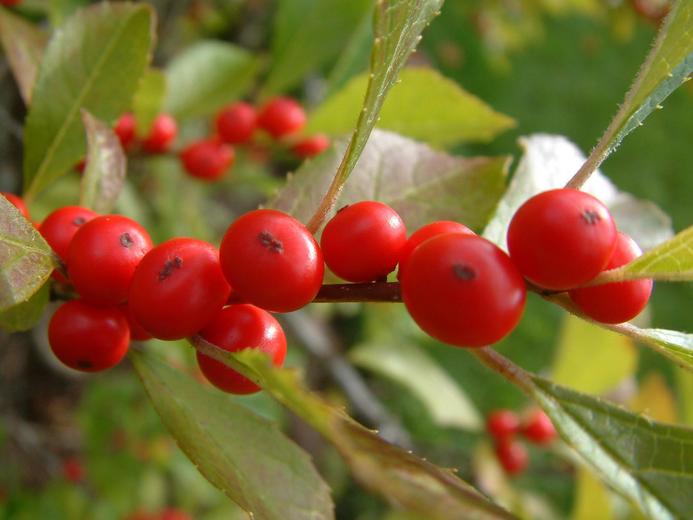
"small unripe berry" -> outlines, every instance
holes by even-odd
[[[234,149],[230,146],[215,139],[211,138],[194,142],[189,145],[181,152],[180,156],[184,169],[190,176],[207,181],[213,181],[219,179],[233,164],[235,156]]]
[[[261,108],[258,118],[258,125],[264,130],[276,139],[299,132],[305,126],[306,120],[306,116],[305,112],[299,103],[290,98],[282,97],[278,97],[271,100]]]
[[[486,427],[490,435],[499,441],[510,437],[519,431],[520,427],[520,422],[518,416],[513,411],[505,409],[501,409],[492,412],[487,419]]]
[[[253,106],[244,102],[237,102],[222,109],[217,116],[216,121],[216,127],[217,133],[222,141],[232,144],[240,144],[245,143],[251,140],[256,129],[257,125],[257,115]]]

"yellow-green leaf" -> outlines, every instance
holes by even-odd
[[[587,470],[583,468],[577,468],[576,493],[573,509],[571,515],[571,520],[612,520],[613,515],[610,497],[607,488]]]
[[[0,312],[0,329],[10,332],[25,331],[31,329],[38,323],[42,316],[45,308],[49,301],[50,291],[50,283],[45,283],[40,289],[31,296],[28,300],[11,307],[4,311]]]
[[[651,372],[640,382],[638,392],[630,402],[629,406],[631,410],[648,416],[655,420],[668,423],[676,423],[677,419],[676,404],[674,396],[661,373]]]
[[[133,99],[133,111],[137,124],[137,134],[143,136],[147,135],[156,116],[159,114],[166,95],[166,76],[163,71],[151,67],[142,77],[138,88]]]

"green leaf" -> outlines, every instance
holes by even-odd
[[[211,388],[202,386],[191,378],[159,361],[153,355],[135,351],[132,355],[134,365],[159,415],[181,448],[208,480],[224,492],[236,503],[256,518],[269,520],[334,519],[333,507],[328,488],[314,467],[308,455],[279,431],[275,424],[258,416],[226,395]]]
[[[671,239],[648,251],[628,264],[616,269],[603,272],[592,281],[590,285],[643,278],[652,278],[657,280],[676,281],[693,281],[693,226],[690,226]]]
[[[677,331],[663,329],[639,328],[628,323],[616,325],[604,325],[608,328],[630,337],[651,348],[661,354],[671,359],[683,368],[693,371],[693,334],[689,334]]]
[[[360,21],[372,8],[372,0],[351,0],[347,2],[340,0],[280,0],[275,14],[271,67],[263,89],[264,96],[287,91],[302,81],[307,74],[334,59],[345,46],[352,34],[356,31]]]
[[[124,183],[126,174],[126,158],[118,138],[110,127],[92,116],[87,111],[83,109],[82,116],[87,135],[88,151],[86,168],[81,183],[80,205],[92,209],[98,213],[109,213],[115,205]]]
[[[80,109],[85,109],[101,120],[110,121],[130,107],[133,95],[149,60],[153,42],[154,12],[147,4],[99,3],[78,11],[55,34],[49,43],[40,67],[31,107],[27,119],[25,134],[24,178],[25,196],[32,196],[73,166],[84,155],[85,143],[80,114]]]
[[[327,78],[325,92],[326,97],[331,96],[340,89],[354,76],[367,69],[369,65],[369,58],[373,36],[373,30],[372,23],[373,13],[370,11],[364,15],[341,52],[339,57],[329,73]]]
[[[477,410],[467,396],[447,373],[429,356],[413,343],[399,343],[379,342],[362,344],[350,350],[349,357],[355,364],[390,378],[407,388],[423,402],[437,424],[444,427],[452,427],[476,431],[481,430],[483,422]]]
[[[181,119],[211,114],[220,107],[241,97],[250,89],[259,70],[260,61],[249,52],[239,47],[219,41],[199,41],[174,58],[166,70],[167,91],[164,106],[165,111]]]
[[[28,22],[6,9],[0,7],[0,40],[10,67],[19,87],[19,91],[26,105],[30,104],[39,65],[47,39],[46,34],[36,26]]]
[[[43,314],[45,308],[49,301],[50,291],[50,284],[46,283],[26,301],[13,306],[0,313],[0,328],[8,332],[26,331],[34,327],[39,321]]]
[[[542,191],[563,187],[580,165],[584,163],[584,156],[577,146],[562,136],[542,134],[537,134],[520,138],[519,143],[523,150],[523,154],[505,194],[499,204],[493,218],[484,231],[484,236],[505,249],[507,227],[516,210],[530,197]],[[634,238],[643,249],[648,249],[672,237],[670,218],[651,202],[640,200],[625,192],[620,192],[610,180],[598,171],[592,176],[584,185],[582,190],[594,195],[608,206],[620,230]]]
[[[336,208],[365,199],[379,200],[391,205],[401,216],[411,231],[434,220],[446,219],[460,221],[477,230],[486,224],[505,188],[506,169],[509,161],[507,157],[484,157],[470,158],[456,157],[432,149],[428,146],[388,132],[376,130],[369,141],[349,183],[345,186],[337,200]],[[297,172],[292,176],[269,206],[290,213],[303,222],[308,219],[324,194],[330,181],[329,172],[335,171],[347,142],[342,140],[314,160],[305,162]]]
[[[436,71],[428,68],[405,68],[400,75],[400,81],[392,89],[383,105],[377,126],[430,144],[438,148],[471,141],[489,141],[504,130],[514,126],[514,120],[494,111],[480,99],[468,93],[453,81],[446,78]],[[311,117],[308,127],[308,133],[323,132],[333,135],[345,134],[354,127],[370,77],[366,72],[350,81],[345,87],[322,104]]]
[[[43,286],[57,264],[56,260],[51,249],[36,229],[5,197],[0,196],[0,312],[27,301]]]
[[[624,336],[597,326],[566,313],[560,334],[558,347],[551,372],[553,381],[579,391],[602,396],[613,390],[627,378],[632,376],[637,368],[638,354],[631,340]],[[589,359],[589,370],[576,370],[576,366],[584,365],[586,359]]]
[[[137,124],[137,135],[147,135],[156,116],[160,113],[166,94],[166,77],[163,71],[158,69],[150,68],[144,75],[141,80],[133,99],[133,111]]]
[[[357,480],[366,487],[379,494],[399,509],[424,515],[430,520],[513,518],[510,514],[489,501],[471,486],[457,477],[451,470],[440,468],[396,446],[389,444],[373,432],[358,424],[339,408],[331,406],[315,394],[309,392],[299,380],[295,371],[274,367],[264,354],[249,349],[232,355],[196,337],[195,341],[197,349],[232,367],[258,383],[278,401],[288,408],[324,436],[342,455]]]

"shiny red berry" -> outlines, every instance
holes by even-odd
[[[398,265],[398,280],[402,277],[410,257],[415,248],[428,239],[441,234],[450,232],[455,233],[460,233],[470,235],[475,235],[474,232],[462,224],[454,221],[436,221],[423,226],[413,233],[404,244],[400,253]]]
[[[218,114],[216,120],[216,127],[217,133],[222,141],[232,144],[241,144],[250,141],[257,127],[257,115],[254,107],[248,103],[242,102],[238,102],[223,108]]]
[[[481,347],[497,342],[512,331],[521,318],[526,298],[525,282],[506,254],[492,243],[480,237],[458,233],[445,233],[428,239],[416,248],[410,257],[405,275],[401,282],[402,298],[411,316],[422,329],[434,338],[449,344],[462,347]]]
[[[495,448],[496,455],[503,469],[510,475],[515,475],[521,473],[527,468],[529,461],[529,455],[524,445],[516,440],[504,440],[496,443]]]
[[[275,138],[279,138],[299,132],[305,126],[306,120],[306,115],[304,110],[300,104],[291,98],[282,97],[278,97],[271,100],[261,108],[258,118],[258,126]]]
[[[0,194],[4,196],[11,204],[13,204],[26,219],[30,219],[29,213],[25,203],[22,198],[18,196],[11,193],[5,192],[0,192]]]
[[[233,288],[244,300],[264,309],[275,312],[288,312],[299,309],[313,300],[322,284],[324,269],[322,253],[313,237],[303,224],[289,215],[276,210],[262,209],[246,213],[230,225],[221,243],[220,256],[223,272]]]
[[[190,144],[181,152],[180,157],[184,168],[187,173],[193,177],[204,180],[211,181],[216,180],[222,176],[233,164],[235,156],[234,149],[230,146],[215,139],[204,139]]]
[[[606,266],[616,243],[616,226],[607,208],[593,196],[581,191],[572,189],[557,189],[538,194],[527,201],[517,210],[510,223],[507,236],[508,248],[513,262],[524,276],[540,287],[557,290],[569,289],[584,284],[593,278]]]
[[[275,366],[282,366],[286,353],[287,345],[283,330],[275,318],[267,312],[252,305],[241,304],[228,306],[218,313],[213,319],[200,333],[201,337],[220,348],[230,352],[237,352],[248,348],[256,349],[268,355]],[[231,368],[216,360],[198,352],[197,358],[200,369],[207,379],[215,386],[224,391],[236,394],[249,394],[262,390],[259,386]]]
[[[129,151],[133,146],[136,139],[136,121],[134,115],[131,113],[124,113],[117,121],[114,128],[115,135],[117,135],[124,150]]]
[[[329,138],[323,134],[317,134],[298,141],[292,148],[293,153],[301,158],[310,158],[318,155],[328,148],[330,144]]]
[[[127,352],[130,336],[127,320],[120,310],[114,306],[93,306],[79,299],[69,301],[61,305],[51,318],[48,329],[48,338],[52,351],[61,362],[76,370],[91,372],[101,371],[117,365]]]
[[[530,441],[537,444],[547,444],[553,441],[556,437],[556,431],[549,417],[541,410],[536,409],[532,411],[528,418],[524,421],[524,425],[522,428],[523,435]]]
[[[142,148],[145,152],[152,153],[164,153],[169,149],[175,140],[178,132],[178,128],[175,118],[168,114],[159,114],[154,120],[147,136],[142,142]]]
[[[397,213],[388,205],[375,201],[363,201],[341,208],[326,225],[321,236],[321,246],[327,266],[338,276],[350,282],[367,282],[384,278],[395,269],[406,240],[406,229],[404,223]]]
[[[520,421],[517,415],[513,411],[505,409],[500,409],[492,412],[487,419],[486,425],[488,433],[497,440],[502,440],[510,437],[519,431],[520,427]]]
[[[147,331],[157,338],[169,340],[185,338],[196,333],[205,326],[216,313],[220,311],[227,300],[231,290],[222,272],[217,249],[212,245],[202,241],[190,238],[175,238],[159,245],[147,253],[136,268],[130,287],[129,306],[135,320]]]
[[[129,287],[136,267],[142,258],[152,247],[152,242],[146,230],[136,222],[126,217],[117,215],[99,216],[85,224],[76,232],[70,244],[67,259],[67,265],[69,277],[78,293],[88,302],[103,305],[118,305],[128,298]]]
[[[591,287],[574,289],[569,292],[570,297],[580,310],[592,319],[604,323],[622,323],[633,319],[644,309],[648,302],[652,291],[653,282],[650,278],[630,281],[612,283]],[[642,251],[632,238],[622,233],[618,233],[615,248],[605,269],[612,269],[623,266],[641,255]]]
[[[145,341],[151,339],[153,336],[148,332],[137,322],[132,314],[130,307],[127,303],[123,303],[118,306],[119,310],[123,313],[127,320],[130,331],[131,340],[140,341]]]

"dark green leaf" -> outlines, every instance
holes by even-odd
[[[40,319],[49,300],[50,292],[50,284],[45,284],[26,301],[18,304],[0,313],[0,328],[8,332],[26,331],[34,327]]]
[[[333,507],[328,488],[315,469],[308,455],[280,432],[275,424],[257,415],[219,391],[204,387],[190,378],[162,363],[149,353],[133,352],[132,357],[136,369],[162,420],[182,449],[207,479],[223,491],[235,502],[258,519],[277,520],[318,520],[334,518]]]
[[[81,189],[80,205],[92,209],[98,213],[107,213],[112,210],[121,191],[125,180],[126,172],[126,158],[118,138],[110,127],[90,115],[87,111],[83,110],[82,117],[87,136],[88,149],[86,169],[82,178]]]
[[[28,300],[42,287],[56,266],[56,261],[52,251],[43,238],[30,222],[24,218],[18,210],[4,197],[0,195],[0,311],[4,311]]]
[[[133,111],[137,124],[137,134],[143,136],[147,135],[156,116],[160,113],[166,94],[166,75],[159,69],[150,68],[144,75],[141,80],[133,99]]]
[[[249,52],[239,47],[219,41],[200,41],[188,48],[171,62],[166,71],[167,90],[164,110],[179,118],[185,118],[208,115],[222,106],[243,96],[251,86],[259,69],[260,61]]]
[[[473,228],[481,228],[486,224],[505,188],[505,177],[509,159],[505,157],[484,157],[470,158],[456,157],[432,149],[428,146],[388,132],[378,130],[374,132],[351,178],[342,191],[335,208],[365,199],[380,200],[392,206],[401,215],[409,229],[413,230],[434,220],[446,219],[460,221]],[[308,219],[324,194],[330,181],[330,172],[335,171],[347,144],[344,139],[312,161],[306,162],[288,181],[270,206],[290,213],[303,222]]]
[[[99,3],[77,12],[55,34],[49,43],[40,66],[32,103],[27,119],[25,134],[24,180],[25,195],[32,196],[73,166],[84,155],[85,142],[79,110],[85,109],[101,120],[110,121],[129,108],[140,79],[149,60],[153,40],[154,12],[147,4]]]

